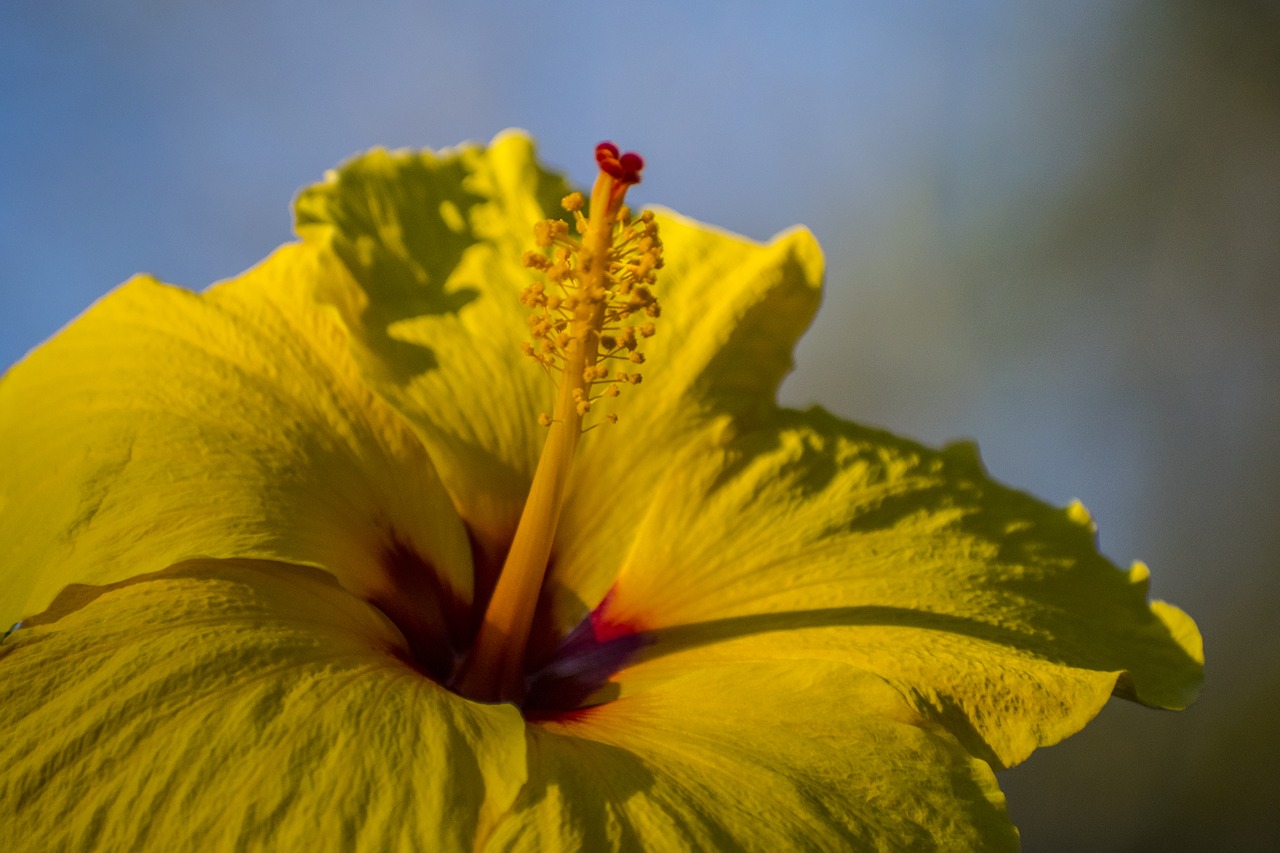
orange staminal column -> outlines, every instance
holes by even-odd
[[[617,358],[638,365],[645,359],[636,349],[637,339],[653,335],[653,323],[625,325],[637,311],[656,318],[660,309],[650,290],[656,269],[661,268],[661,245],[651,213],[633,220],[623,204],[628,187],[639,182],[643,159],[606,141],[595,148],[599,168],[586,217],[581,212],[584,199],[575,192],[562,203],[574,216],[581,239],[573,238],[563,220],[548,220],[535,226],[535,241],[545,252],[526,252],[525,265],[545,273],[545,280],[526,288],[521,298],[534,312],[530,318],[533,341],[523,349],[558,382],[553,413],[539,418],[549,431],[516,533],[471,651],[453,685],[460,694],[483,701],[520,701],[523,693],[524,659],[529,633],[547,567],[577,445],[583,433],[583,419],[600,397],[618,397],[620,384],[638,384],[640,375],[620,370],[610,379],[606,361]],[[598,384],[608,386],[593,396]],[[604,419],[617,422],[612,412]]]

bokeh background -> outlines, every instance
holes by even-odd
[[[1263,0],[1099,0],[1095,2],[650,2],[629,4],[282,0],[3,0],[0,21],[0,367],[11,364],[117,283],[139,270],[197,289],[250,266],[291,235],[288,203],[294,192],[352,153],[374,145],[441,147],[520,125],[536,134],[544,157],[584,183],[592,178],[591,146],[604,137],[644,152],[651,166],[635,196],[760,239],[799,221],[813,228],[829,254],[828,295],[782,396],[935,443],[973,437],[995,477],[1059,504],[1078,497],[1094,512],[1104,550],[1122,565],[1141,557],[1153,567],[1153,592],[1190,610],[1205,633],[1210,671],[1201,704],[1181,715],[1111,704],[1086,732],[1002,776],[1028,851],[1280,849],[1280,581],[1280,450],[1280,4]]]

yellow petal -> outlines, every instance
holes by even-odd
[[[6,735],[0,739],[0,815],[7,847],[28,850],[471,850],[474,839],[509,808],[526,780],[524,723],[514,708],[470,703],[442,689],[404,662],[409,652],[398,632],[379,612],[342,590],[327,574],[313,569],[246,561],[198,561],[112,587],[74,590],[32,627],[24,626],[0,644],[0,712]]]
[[[1017,836],[1004,811],[1004,801],[990,767],[968,755],[950,735],[920,718],[891,688],[875,677],[840,664],[815,662],[803,668],[771,662],[712,666],[685,673],[618,700],[563,719],[531,726],[530,782],[512,814],[494,830],[486,850],[566,850],[882,850],[895,849],[1016,850]]]
[[[673,671],[725,661],[838,659],[877,674],[902,691],[920,711],[949,728],[972,752],[998,765],[1016,764],[1035,748],[1071,735],[1093,717],[1113,691],[1159,707],[1182,708],[1193,699],[1201,682],[1203,655],[1195,624],[1175,607],[1148,603],[1145,568],[1124,574],[1096,552],[1091,526],[1081,523],[1078,511],[1057,510],[989,481],[971,450],[959,447],[940,453],[815,412],[778,414],[776,426],[691,448],[662,466],[670,473],[650,495],[615,585],[596,619],[621,631],[639,631],[650,640],[640,659],[668,658]],[[626,671],[615,678],[627,690]]]
[[[1,620],[6,624],[44,608],[67,583],[109,584],[195,557],[262,557],[322,567],[359,595],[383,604],[422,647],[439,644],[450,613],[466,615],[472,580],[467,537],[419,442],[402,418],[365,386],[349,353],[344,328],[330,312],[294,298],[301,285],[346,276],[341,266],[312,249],[288,246],[242,277],[199,296],[140,277],[113,292],[0,380],[0,441],[7,458],[0,470],[0,542],[5,542],[5,560],[0,564]]]

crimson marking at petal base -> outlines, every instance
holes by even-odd
[[[588,617],[591,622],[594,633],[601,641],[607,641],[624,636],[644,632],[645,626],[641,621],[634,619],[627,621],[618,621],[609,615],[617,588],[615,583],[608,591]]]
[[[464,630],[465,640],[463,647],[468,647],[473,642],[498,579],[514,534],[514,528],[504,535],[490,539],[479,536],[470,525],[465,525],[472,557],[473,571],[473,596]]]
[[[391,582],[389,590],[369,596],[369,601],[386,615],[404,635],[415,663],[432,678],[443,683],[450,677],[458,656],[469,640],[470,607],[440,578],[434,567],[411,547],[392,535],[379,560]]]
[[[642,630],[639,625],[613,622],[607,617],[607,607],[613,593],[612,589],[596,608],[564,638],[551,660],[532,675],[522,708],[527,719],[554,719],[583,710],[581,704],[600,688],[640,649],[653,641],[653,637]]]

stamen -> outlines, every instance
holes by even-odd
[[[530,326],[532,342],[521,345],[523,352],[559,378],[554,414],[539,414],[538,422],[547,427],[548,435],[516,533],[472,650],[455,680],[455,688],[464,695],[484,701],[520,701],[524,691],[524,659],[528,636],[551,550],[575,450],[584,429],[583,418],[593,411],[593,404],[619,397],[621,384],[639,385],[641,374],[618,371],[612,381],[603,359],[625,357],[630,364],[644,364],[644,355],[637,350],[637,336],[647,339],[654,334],[654,324],[630,325],[633,314],[655,319],[661,309],[651,289],[662,263],[662,246],[654,216],[647,211],[635,220],[623,203],[628,187],[639,182],[644,159],[634,152],[621,153],[612,142],[601,142],[594,151],[600,171],[591,194],[588,216],[582,215],[583,195],[574,192],[561,201],[565,210],[574,215],[581,241],[570,237],[566,223],[555,218],[534,225],[535,244],[544,252],[526,252],[523,265],[544,274],[544,280],[530,285],[521,294],[521,302],[531,308]],[[617,414],[606,412],[602,422],[617,423]],[[592,393],[597,383],[606,385],[599,393]]]

